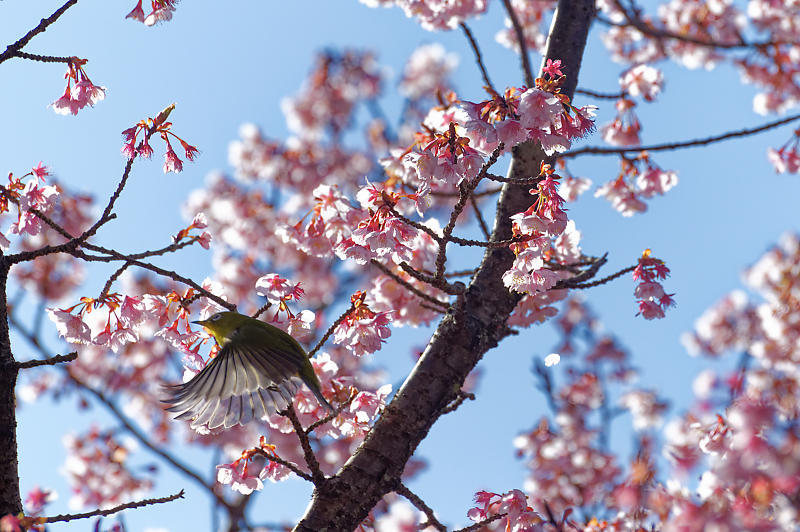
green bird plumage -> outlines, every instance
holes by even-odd
[[[333,408],[322,395],[319,381],[304,349],[292,336],[280,329],[257,319],[234,312],[219,312],[204,320],[195,322],[206,328],[215,338],[220,347],[218,355],[187,383],[167,387],[169,396],[164,402],[172,404],[167,410],[179,413],[176,419],[191,419],[192,428],[206,425],[211,429],[222,427],[229,428],[237,424],[244,424],[255,418],[259,419],[273,412],[283,410],[289,406],[301,383],[305,384],[321,404],[334,413]]]

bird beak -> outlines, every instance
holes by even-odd
[[[191,323],[198,324],[202,326],[204,326],[207,321],[208,320],[200,320],[196,321],[192,321]]]

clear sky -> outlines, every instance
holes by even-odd
[[[419,45],[438,41],[461,58],[454,79],[460,96],[473,101],[483,98],[480,76],[461,32],[429,33],[397,9],[369,9],[355,0],[294,2],[182,2],[171,22],[151,28],[124,19],[134,1],[94,2],[83,0],[25,49],[31,53],[88,57],[87,71],[95,83],[107,87],[106,100],[74,117],[59,116],[46,106],[62,94],[64,67],[12,60],[0,65],[0,171],[22,174],[41,160],[72,187],[92,193],[102,202],[115,187],[123,166],[121,131],[175,101],[178,105],[171,117],[176,131],[200,149],[202,155],[179,175],[162,173],[160,157],[138,165],[118,207],[119,219],[107,225],[98,238],[127,250],[150,249],[185,225],[179,209],[190,191],[200,187],[211,170],[228,170],[227,147],[243,122],[257,123],[270,138],[287,136],[280,100],[295,93],[309,70],[314,52],[326,47],[354,47],[376,51],[379,62],[391,72],[384,109],[394,117],[402,104],[393,89],[408,55]],[[691,403],[691,380],[708,362],[688,357],[678,338],[707,307],[740,284],[740,272],[786,231],[798,231],[799,177],[775,174],[765,157],[767,146],[779,147],[790,136],[790,126],[755,137],[654,156],[661,168],[678,170],[680,184],[664,197],[650,201],[648,214],[625,218],[588,192],[569,209],[583,235],[582,249],[593,256],[609,252],[607,274],[632,264],[646,247],[666,261],[673,274],[664,287],[675,294],[677,305],[661,322],[635,318],[634,284],[629,275],[585,294],[604,325],[631,351],[645,387],[656,388],[672,402],[674,414]],[[525,470],[514,457],[511,438],[534,425],[546,408],[529,371],[532,358],[550,353],[556,337],[547,323],[508,340],[485,357],[478,400],[441,419],[417,452],[430,466],[410,484],[447,523],[464,525],[473,494],[481,488],[501,492],[522,486]],[[738,73],[725,66],[713,71],[687,71],[671,63],[663,63],[667,86],[656,102],[637,107],[645,143],[698,138],[770,121],[752,112],[753,87],[741,85]],[[48,513],[68,513],[69,488],[59,472],[65,456],[59,439],[66,430],[108,421],[100,406],[79,412],[74,397],[55,405],[49,399],[19,408],[20,469],[23,494],[36,484],[57,490],[59,497]],[[210,514],[193,485],[174,474],[160,476],[151,496],[165,496],[186,487],[188,500],[124,514],[130,531],[162,527],[174,531],[208,529]],[[493,41],[504,20],[500,4],[493,1],[487,15],[470,24],[481,46],[495,86],[523,85],[516,55]],[[309,487],[297,479],[266,487],[255,506],[254,522],[296,521],[308,502]],[[61,2],[0,1],[0,47],[10,44],[58,7]],[[578,86],[615,93],[621,67],[608,59],[596,26],[591,34]],[[398,384],[411,364],[410,350],[427,342],[427,330],[394,331],[391,341],[374,359],[392,369],[392,382]],[[586,157],[569,164],[573,174],[593,178],[596,187],[617,174],[617,161],[611,157]],[[165,262],[200,280],[211,273],[210,254],[192,251]],[[613,102],[577,98],[575,102],[599,104],[598,125],[614,117]],[[92,269],[85,294],[96,294],[108,271]],[[189,453],[181,456],[200,465],[212,471],[211,456]],[[20,339],[14,338],[15,357],[23,360],[34,356]],[[52,530],[87,530],[88,522],[54,526]],[[628,446],[628,432],[615,432],[611,443]],[[136,460],[145,465],[159,462],[143,450]],[[575,146],[603,144],[598,133]],[[54,340],[53,351],[65,352]],[[532,52],[534,66],[541,58]]]

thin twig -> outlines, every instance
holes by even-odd
[[[331,421],[335,418],[346,408],[350,405],[355,398],[357,394],[353,394],[348,400],[340,404],[335,408],[334,412],[330,413],[326,416],[314,422],[305,429],[305,433],[309,435],[315,430],[319,427]]]
[[[496,187],[477,192],[473,192],[473,196],[478,197],[488,196],[496,194],[502,191],[502,187]],[[460,192],[441,191],[443,190],[435,191],[435,190],[430,192],[430,196],[441,197],[456,197],[460,196]],[[485,175],[488,177],[489,173]]]
[[[404,497],[410,502],[419,510],[424,513],[427,519],[427,523],[425,523],[420,526],[420,530],[428,526],[430,526],[440,531],[446,531],[447,529],[436,517],[434,511],[417,495],[411,491],[408,487],[401,483],[398,483],[394,490],[395,492]]]
[[[489,524],[497,520],[504,518],[508,514],[500,513],[478,522],[468,527],[460,529],[455,530],[452,532],[473,532],[479,530]]]
[[[107,296],[113,282],[132,264],[127,260],[123,265],[118,268],[109,278],[106,282],[98,298],[99,300],[103,300]]]
[[[43,32],[61,16],[68,9],[78,2],[78,0],[69,0],[59,8],[49,17],[41,20],[39,24],[27,33],[21,38],[7,47],[5,51],[0,56],[0,63],[1,63],[14,56],[35,36]]]
[[[457,397],[451,402],[441,410],[439,415],[443,415],[454,411],[467,399],[471,400],[475,400],[475,396],[473,393],[467,392],[460,390]]]
[[[350,307],[340,315],[328,329],[312,350],[308,354],[308,358],[312,358],[334,332],[341,322],[353,311],[355,307],[353,303],[351,303]]]
[[[253,318],[257,318],[262,314],[268,310],[272,305],[272,303],[268,301],[268,302],[261,306],[252,316]]]
[[[449,221],[442,231],[442,236],[440,241],[438,241],[438,250],[436,260],[435,258],[436,271],[433,277],[434,281],[432,284],[446,291],[441,285],[446,286],[447,282],[444,279],[444,272],[446,260],[446,244],[450,241],[457,241],[451,236],[458,219],[464,208],[468,199],[480,182],[486,175],[489,169],[495,164],[505,148],[504,143],[500,142],[483,165],[481,169],[474,179],[467,182],[462,182],[459,186],[460,195],[458,200],[451,211]]]
[[[646,151],[652,152],[657,151],[665,151],[688,147],[693,147],[705,145],[733,138],[746,136],[762,132],[780,126],[798,119],[800,119],[800,113],[786,118],[767,123],[761,126],[734,131],[701,139],[696,139],[678,142],[632,147],[615,148],[599,147],[587,147],[575,150],[571,150],[563,153],[558,156],[560,158],[570,158],[584,154],[609,155],[622,154],[631,152]]]
[[[473,193],[470,197],[470,202],[473,208],[475,215],[485,239],[488,240],[491,238],[489,229],[478,206],[477,201]]]
[[[15,366],[19,369],[26,369],[48,365],[55,365],[61,363],[69,362],[75,360],[78,355],[76,351],[65,355],[57,355],[43,359],[37,360],[31,360],[23,362],[17,362]]]
[[[787,45],[796,45],[797,43],[793,41],[773,41],[753,42],[749,43],[740,38],[739,42],[727,43],[723,43],[676,33],[662,29],[658,29],[649,24],[637,16],[633,15],[627,10],[617,1],[613,3],[621,12],[625,18],[627,23],[615,23],[604,19],[603,22],[611,25],[620,26],[631,26],[635,28],[643,34],[658,39],[671,39],[707,47],[725,49],[733,49],[752,48],[756,49],[770,46]]]
[[[546,398],[551,412],[555,416],[560,412],[556,400],[551,375],[546,368],[540,359],[536,358],[534,360],[534,375],[538,377],[539,381],[537,388],[542,391]]]
[[[570,279],[565,280],[564,285],[559,286],[560,281],[556,284],[555,289],[560,288],[585,289],[595,287],[609,282],[625,274],[633,271],[637,266],[630,266],[604,278],[596,281],[585,283],[575,283],[573,284],[569,283]]]
[[[511,0],[502,0],[511,21],[517,40],[525,82],[527,87],[534,87],[534,78],[528,55],[526,40],[522,26],[511,4]]]
[[[595,98],[600,99],[619,99],[624,97],[628,94],[624,91],[617,93],[602,93],[586,89],[576,88],[574,92],[577,94],[581,94]]]
[[[268,460],[274,462],[283,466],[290,470],[298,476],[306,481],[313,482],[312,476],[305,472],[292,462],[283,459],[276,455],[272,455],[265,452],[259,449],[259,454]]]
[[[463,292],[463,283],[459,283],[462,287],[461,289],[454,284],[449,283],[444,280],[444,276],[436,277],[424,274],[420,272],[405,262],[403,262],[398,265],[402,270],[421,282],[428,284],[450,295],[456,295]]]
[[[400,277],[385,266],[373,258],[371,264],[381,270],[383,273],[391,278],[410,292],[433,305],[445,310],[449,307],[448,303],[439,300],[423,292],[405,280]]]
[[[490,79],[487,71],[485,67],[480,49],[469,27],[463,21],[459,25],[465,34],[475,55],[476,62],[479,68],[486,87],[491,93],[492,95],[496,95],[497,93]]]
[[[16,51],[14,56],[24,59],[31,60],[39,62],[52,63],[70,63],[75,58],[72,56],[49,56],[37,54],[32,54],[20,51]]]
[[[306,462],[310,470],[313,483],[318,486],[325,482],[326,478],[320,467],[320,465],[311,447],[308,435],[300,422],[294,409],[293,405],[289,404],[287,409],[279,413],[289,419],[300,442]]]
[[[36,522],[50,523],[72,521],[72,520],[83,519],[96,516],[108,516],[127,509],[137,508],[157,504],[165,503],[184,498],[184,490],[170,496],[158,498],[145,499],[138,501],[125,503],[108,509],[99,509],[84,513],[76,514],[61,514],[50,517],[35,518]]]

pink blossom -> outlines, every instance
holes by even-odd
[[[548,58],[546,62],[546,65],[542,68],[542,72],[548,75],[552,79],[563,76],[562,72],[560,69],[562,65],[561,60],[554,61]]]
[[[357,357],[380,350],[382,345],[391,334],[388,325],[391,321],[391,312],[379,312],[357,319],[344,319],[335,330],[334,342],[343,345],[353,352]]]
[[[552,12],[557,2],[553,0],[543,0],[535,2],[524,0],[511,0],[511,5],[522,28],[525,42],[528,49],[538,50],[540,53],[544,53],[547,31]],[[504,23],[505,28],[496,34],[496,40],[502,45],[515,50],[519,50],[517,36],[510,19],[506,17]]]
[[[444,93],[451,84],[448,77],[458,64],[458,57],[454,54],[445,52],[444,47],[439,44],[431,44],[418,47],[410,56],[405,66],[403,76],[400,82],[400,91],[410,98],[415,99],[423,97],[433,97],[438,93]]]
[[[42,489],[36,486],[28,493],[25,502],[26,509],[29,516],[38,516],[43,512],[45,505],[57,498],[56,493],[51,490],[46,489]]]
[[[56,113],[64,115],[70,114],[76,115],[79,109],[76,102],[72,100],[71,86],[68,84],[63,95],[54,102],[51,105]]]
[[[204,231],[200,236],[196,237],[196,241],[205,249],[210,249],[210,244],[212,240],[212,235],[208,231]]]
[[[145,18],[144,12],[142,6],[142,0],[138,0],[136,6],[127,14],[125,18],[130,18],[136,20],[140,22],[144,22]]]
[[[586,191],[591,187],[592,181],[587,178],[576,178],[571,176],[567,176],[561,181],[561,185],[559,189],[559,194],[568,202],[576,201],[579,195]]]
[[[50,318],[55,324],[60,336],[69,342],[73,343],[86,344],[91,343],[91,331],[89,327],[81,318],[66,311],[53,308],[46,309]]]
[[[31,171],[38,180],[44,181],[44,177],[51,175],[48,167],[47,167],[40,161],[37,166],[33,167]]]
[[[181,172],[183,168],[182,162],[175,153],[170,144],[167,142],[167,150],[165,154],[165,162],[163,168],[164,173],[172,172],[177,173]]]
[[[659,319],[664,318],[665,314],[661,306],[656,302],[652,300],[641,300],[638,303],[639,313],[638,311],[637,315],[642,315],[645,319],[650,320],[658,318]]]
[[[22,529],[20,521],[18,517],[12,514],[8,514],[1,517],[0,520],[0,532],[22,532]]]
[[[768,149],[768,159],[775,169],[776,173],[800,173],[800,154],[798,154],[797,147],[789,149],[785,147],[778,150],[771,148]]]
[[[619,81],[622,89],[632,96],[636,97],[640,96],[647,101],[653,101],[662,89],[663,83],[663,73],[659,70],[651,66],[642,64],[633,67],[627,71],[621,76]]]
[[[520,124],[524,127],[528,129],[540,130],[544,128],[551,128],[558,124],[561,118],[563,111],[563,107],[560,100],[554,94],[538,89],[528,89],[520,98],[518,110],[520,117]]]
[[[662,195],[678,184],[678,179],[676,173],[671,171],[665,171],[654,165],[648,165],[647,169],[636,178],[636,185],[642,197],[648,198],[657,194]]]
[[[264,467],[247,467],[250,465],[246,459],[241,459],[229,464],[221,464],[216,466],[217,472],[216,478],[218,483],[225,485],[230,484],[232,489],[244,495],[248,495],[255,491],[259,491],[263,489],[263,483],[259,475]]]
[[[146,26],[152,26],[158,23],[171,20],[175,8],[174,4],[176,0],[160,0],[160,7],[155,7],[155,4],[152,12],[146,16],[143,22]]]

